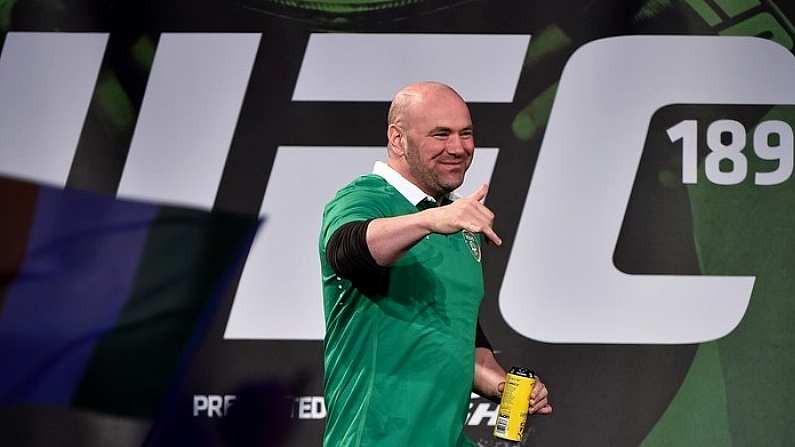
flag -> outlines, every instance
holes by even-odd
[[[256,217],[204,211],[115,199],[94,193],[59,189],[0,177],[0,312],[0,441],[11,434],[18,446],[37,436],[35,423],[26,432],[19,422],[38,419],[57,426],[59,417],[74,418],[76,413],[96,415],[112,422],[136,421],[142,433],[169,391],[178,381],[194,347],[199,342],[221,296],[226,292],[249,248],[258,224]]]

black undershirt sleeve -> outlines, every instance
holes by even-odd
[[[493,348],[482,329],[479,321],[478,320],[476,332],[475,347],[478,348],[485,348],[493,352]]]
[[[339,227],[331,237],[326,248],[327,259],[337,275],[350,281],[364,294],[370,296],[382,296],[386,294],[389,276],[389,269],[378,265],[369,250],[366,239],[367,228],[372,219],[367,220],[350,222]],[[478,320],[476,333],[475,346],[494,351]]]
[[[367,220],[350,222],[341,226],[334,232],[327,245],[326,250],[327,260],[338,276],[351,281],[355,287],[367,296],[384,296],[387,290],[389,274],[389,269],[378,265],[369,250],[366,240],[367,228],[372,219]]]

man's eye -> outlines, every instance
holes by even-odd
[[[436,138],[447,138],[449,134],[445,133],[437,133],[432,135]]]

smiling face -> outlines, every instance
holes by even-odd
[[[402,110],[401,117],[390,125],[390,146],[397,145],[396,155],[397,160],[390,159],[390,164],[404,176],[430,196],[438,198],[458,188],[463,182],[465,173],[471,163],[474,151],[473,128],[468,108],[462,99],[448,87],[435,84],[424,85],[413,95]]]

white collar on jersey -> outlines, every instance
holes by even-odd
[[[381,161],[377,161],[373,168],[372,173],[382,177],[411,203],[415,206],[419,204],[422,200],[427,199],[436,202],[434,198],[427,195],[417,186],[406,179],[402,175],[385,163]],[[453,201],[459,197],[453,193],[449,193],[447,198]]]

